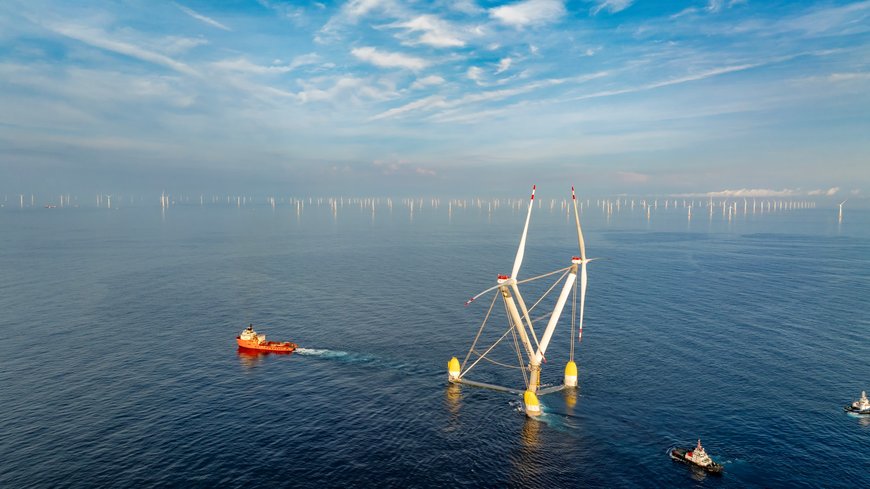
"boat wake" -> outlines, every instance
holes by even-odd
[[[414,363],[396,361],[395,359],[382,357],[367,353],[353,352],[338,350],[315,348],[300,348],[295,349],[295,354],[309,357],[320,360],[337,362],[345,364],[366,365],[370,368],[382,369],[386,369],[400,372],[407,375],[419,376],[432,375],[437,375],[427,366]]]
[[[542,414],[533,418],[528,418],[526,422],[537,422],[557,431],[565,433],[569,433],[579,428],[575,420],[580,416],[563,412],[549,410],[546,406],[542,404]],[[511,409],[521,414],[525,415],[525,410],[522,402],[518,400],[513,400],[508,402]]]
[[[352,363],[365,363],[374,361],[375,357],[371,355],[347,352],[343,351],[326,349],[308,348],[297,348],[295,352],[296,354],[300,355],[316,357],[327,359],[332,359],[344,361]]]

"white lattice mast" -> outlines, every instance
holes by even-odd
[[[523,394],[526,415],[533,416],[541,415],[541,410],[537,395],[540,379],[541,366],[569,295],[575,290],[575,306],[578,269],[580,273],[580,335],[582,335],[582,326],[586,287],[586,264],[589,260],[586,256],[582,231],[580,227],[579,214],[573,187],[572,194],[578,237],[580,256],[573,256],[569,267],[537,277],[540,278],[565,271],[563,286],[539,342],[535,333],[528,310],[519,291],[518,275],[522,263],[530,218],[534,202],[535,187],[533,187],[526,220],[511,275],[499,275],[495,286],[489,288],[471,298],[466,305],[482,295],[497,289],[502,297],[511,327],[505,335],[514,330],[525,354],[529,375],[526,379],[526,389]],[[564,387],[577,387],[577,370],[573,358],[573,327],[571,337],[571,358],[566,366]],[[477,362],[463,372],[458,360],[454,356],[448,364],[448,377],[451,382],[462,383],[462,378]],[[470,384],[509,390],[505,388],[475,382],[465,381]],[[478,361],[486,355],[495,345],[479,356]],[[474,343],[468,355],[474,350]]]

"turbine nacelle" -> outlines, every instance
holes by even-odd
[[[502,285],[511,283],[514,280],[512,280],[510,275],[498,275],[497,278],[497,284]]]

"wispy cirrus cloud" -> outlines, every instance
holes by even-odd
[[[128,42],[112,39],[100,29],[84,26],[69,24],[55,24],[51,23],[43,25],[54,32],[89,45],[95,47],[169,68],[178,72],[190,75],[198,75],[197,71],[191,67],[170,57]]]
[[[174,55],[184,53],[197,47],[209,44],[209,42],[205,39],[200,37],[196,38],[177,36],[168,36],[160,41],[160,49],[164,52]]]
[[[669,86],[682,84],[705,79],[725,74],[747,70],[767,64],[768,63],[750,63],[709,69],[695,74],[674,78],[637,86],[618,89],[600,91],[574,97],[569,100],[580,100],[607,97],[646,91]]]
[[[691,193],[673,194],[672,197],[701,197],[724,198],[739,198],[762,197],[791,197],[803,195],[800,189],[789,189],[787,188],[779,190],[766,188],[743,188],[741,189],[730,189],[700,193]]]
[[[558,0],[526,0],[518,2],[489,9],[489,16],[499,22],[512,27],[521,28],[528,26],[532,26],[541,25],[557,21],[565,15],[566,11],[562,1]]]
[[[828,76],[828,80],[832,82],[855,81],[870,81],[870,72],[854,72],[850,73],[833,73]]]
[[[351,0],[341,6],[338,12],[327,21],[314,37],[315,42],[325,43],[339,39],[348,31],[347,26],[354,26],[364,17],[378,13],[393,18],[405,18],[409,17],[403,4],[394,0]]]
[[[408,20],[389,24],[385,27],[402,29],[409,33],[420,33],[418,38],[411,40],[406,40],[406,43],[413,44],[423,44],[439,48],[461,47],[466,44],[461,35],[453,25],[436,15],[427,14],[417,16]],[[409,37],[406,33],[405,38]]]
[[[443,77],[435,75],[430,75],[416,80],[415,80],[411,86],[412,89],[420,89],[428,87],[440,85],[446,82]]]
[[[399,53],[382,51],[370,46],[351,49],[351,54],[361,60],[383,68],[401,68],[413,71],[418,71],[423,69],[430,65],[428,61],[424,59]]]
[[[724,9],[722,8],[730,8],[736,5],[741,4],[746,2],[746,0],[731,0],[726,2],[725,0],[708,0],[707,6],[699,7],[691,6],[684,9],[677,13],[670,16],[671,19],[676,19],[688,15],[703,13],[709,13],[713,14],[718,13]]]
[[[516,87],[497,90],[491,90],[468,94],[452,100],[440,95],[435,95],[411,102],[402,106],[387,110],[370,118],[370,120],[377,120],[391,118],[412,112],[421,111],[430,111],[434,109],[447,109],[461,108],[465,109],[472,105],[506,99],[544,88],[564,84],[570,81],[581,82],[606,76],[606,71],[569,79],[550,79],[540,80]]]
[[[298,56],[288,64],[257,65],[246,58],[240,58],[217,61],[211,64],[217,68],[223,70],[254,74],[280,74],[292,71],[298,67],[317,63],[321,61],[321,57],[314,53]]]
[[[634,0],[605,0],[600,2],[595,6],[590,11],[592,15],[596,15],[602,10],[606,10],[611,13],[616,13],[622,11],[626,9],[632,5]]]
[[[434,169],[417,165],[410,161],[396,158],[374,160],[372,164],[375,169],[384,175],[414,175],[426,177],[433,177],[438,174]]]
[[[327,102],[334,103],[342,101],[357,103],[374,100],[379,101],[387,100],[396,96],[395,92],[372,79],[350,76],[340,76],[342,77],[300,81],[304,88],[294,96],[302,103],[318,102]]]
[[[391,118],[415,111],[420,110],[429,110],[440,107],[448,107],[448,102],[444,97],[439,95],[434,95],[432,96],[426,97],[386,111],[371,117],[370,120],[373,121]]]
[[[201,14],[185,6],[176,3],[173,4],[183,12],[195,19],[212,26],[227,31],[231,31],[231,29],[225,25],[211,18]]]
[[[479,85],[483,84],[482,83],[483,71],[480,67],[474,66],[470,66],[466,72],[466,77]]]

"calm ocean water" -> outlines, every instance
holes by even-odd
[[[162,213],[158,207],[0,209],[0,359],[0,487],[349,487],[490,487],[865,487],[870,485],[870,420],[847,416],[841,408],[869,387],[870,212],[849,209],[839,225],[833,209],[797,210],[726,218],[697,211],[690,223],[683,209],[656,209],[648,221],[643,211],[624,209],[607,218],[594,205],[582,215],[590,262],[584,337],[576,353],[581,387],[575,397],[561,392],[541,397],[546,413],[540,420],[526,420],[514,395],[446,384],[446,363],[453,354],[462,360],[488,307],[489,298],[463,308],[465,299],[494,283],[496,273],[509,273],[524,213],[507,205],[494,210],[422,206],[413,213],[397,201],[391,211],[382,202],[374,211],[347,204],[337,211],[309,204],[300,215],[292,206],[175,206]],[[530,276],[566,266],[577,245],[572,223],[559,207],[535,209],[522,276]],[[233,337],[250,322],[273,339],[291,339],[305,348],[293,355],[245,355],[237,350]],[[669,446],[694,444],[698,437],[725,468],[724,477],[707,477],[666,458]],[[560,382],[568,336],[565,315],[544,369],[544,382]],[[517,371],[482,371],[486,379],[521,385]]]

